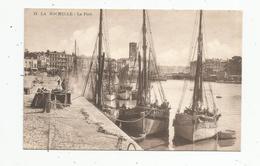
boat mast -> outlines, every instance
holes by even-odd
[[[77,44],[75,39],[74,46],[74,51],[76,57],[77,51]]]
[[[139,51],[138,56],[138,81],[137,79],[138,83],[138,92],[137,101],[137,105],[142,105],[142,92],[143,86],[142,88],[143,84],[142,77],[141,60],[141,56]]]
[[[202,10],[200,10],[199,25],[199,32],[198,39],[197,58],[197,62],[195,78],[194,88],[193,95],[192,109],[193,111],[197,111],[198,108],[202,105],[203,101],[203,90],[202,85],[203,81],[202,64],[202,56],[203,42],[202,25]]]
[[[150,89],[151,85],[149,84],[151,84],[150,80],[151,76],[151,71],[150,73],[151,67],[151,49],[149,49],[148,62],[148,69],[147,78],[148,84],[147,82],[148,96],[148,102],[151,103],[151,93]]]
[[[112,94],[111,89],[111,74],[112,70],[111,69],[110,58],[108,58],[108,73],[109,71],[108,75],[109,73],[108,80],[108,88],[109,94]]]
[[[98,71],[97,75],[98,73],[97,87],[98,85],[97,90],[97,103],[96,103],[99,108],[101,107],[101,97],[102,93],[101,95],[102,87],[102,63],[103,59],[102,52],[102,35],[103,37],[102,30],[103,14],[102,8],[101,10],[100,8],[100,13],[99,28],[98,41],[99,39],[98,48]]]
[[[142,88],[143,83],[142,78],[142,70],[141,66],[142,68],[141,64],[142,66],[141,61],[141,56],[139,51],[138,54],[138,77],[137,81],[138,85],[137,98],[136,102],[138,102],[135,104],[140,105],[142,104],[142,92],[143,86]]]
[[[75,46],[74,50],[75,48],[74,53],[74,69],[73,67],[74,71],[73,70],[74,73],[74,77],[75,75],[76,79],[78,79],[77,66],[77,44],[75,39],[74,48]]]
[[[142,28],[143,36],[143,84],[144,96],[144,100],[143,102],[145,103],[141,103],[145,105],[146,104],[147,92],[147,69],[146,54],[147,47],[146,38],[146,31],[147,33],[146,24],[146,12],[147,11],[143,10],[143,24]]]

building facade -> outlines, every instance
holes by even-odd
[[[225,67],[227,63],[227,61],[226,60],[218,59],[212,58],[214,59],[205,59],[205,61],[203,63],[203,74],[204,78],[209,80],[224,79],[225,75],[226,75],[225,71]],[[192,61],[191,63],[190,61],[190,75],[194,77],[196,72],[196,65],[197,65],[196,61]]]
[[[33,52],[25,51],[24,56],[24,67],[25,71],[48,71],[46,72],[55,71],[72,71],[74,63],[73,62],[74,56],[70,54],[66,54],[65,52],[58,52],[54,51],[52,52],[48,50],[45,52]]]
[[[72,71],[74,62],[73,60],[73,56],[70,54],[66,54],[66,52],[65,51],[61,52],[54,51],[52,52],[48,50],[46,53],[46,57],[49,59],[49,63],[48,70],[53,70],[68,71]]]
[[[45,52],[39,52],[35,53],[37,54],[37,67],[39,71],[47,71],[47,69],[50,64],[49,58],[47,57]]]
[[[37,71],[38,69],[38,60],[37,55],[36,53],[32,53],[28,51],[26,51],[24,55],[24,70],[27,71]]]

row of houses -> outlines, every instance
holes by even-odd
[[[205,60],[203,63],[203,74],[205,79],[208,80],[226,80],[228,79],[233,80],[233,79],[237,80],[241,80],[241,72],[238,72],[234,73],[233,71],[229,70],[231,64],[233,63],[230,63],[234,61],[232,60],[237,58],[236,57],[240,60],[240,62],[233,65],[231,66],[234,68],[239,68],[241,69],[241,56],[235,56],[230,59],[225,60],[216,58],[209,59],[205,59]],[[190,75],[193,76],[195,75],[196,69],[196,65],[197,65],[196,61],[192,61],[190,64]]]
[[[71,71],[74,69],[76,69],[78,73],[85,74],[89,71],[90,64],[92,60],[92,57],[81,55],[76,57],[74,53],[68,55],[65,51],[61,52],[53,51],[48,51],[48,50],[45,52],[33,52],[25,51],[24,56],[24,70],[27,71],[33,71],[31,72],[40,71],[52,72],[59,71],[67,71],[65,70]],[[107,58],[105,59],[104,68],[106,71],[111,70],[115,72],[123,66],[127,64],[129,60],[120,60],[116,61],[116,60],[111,58]]]
[[[67,54],[64,50],[63,52],[51,51],[47,50],[46,52],[29,52],[27,49],[24,54],[24,70],[27,71],[52,71],[59,70],[63,71],[68,70],[72,70],[74,66],[75,55],[73,54]]]
[[[226,71],[225,70],[225,66],[227,63],[227,61],[225,60],[220,59],[216,59],[212,58],[214,59],[205,59],[205,61],[203,63],[203,71],[204,75],[207,74],[216,74],[222,72]],[[190,73],[193,77],[195,75],[196,69],[196,65],[197,65],[196,61],[192,61],[191,63],[190,61]]]

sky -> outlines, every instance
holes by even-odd
[[[74,42],[76,39],[79,49],[79,53],[87,56],[91,56],[94,49],[94,46],[98,31],[99,17],[99,10],[77,9],[25,9],[25,49],[32,51],[44,51],[48,50],[55,51],[65,51],[70,54],[74,49]],[[194,28],[198,29],[198,25],[195,20],[198,20],[198,11],[184,10],[148,10],[151,27],[158,64],[166,66],[185,66],[189,63],[188,59],[191,54],[191,50],[195,36],[194,35]],[[204,43],[207,58],[219,58],[226,59],[235,56],[242,56],[242,11],[203,11]],[[128,57],[129,53],[129,42],[139,42],[141,37],[142,17],[142,10],[104,10],[104,19],[109,38],[109,46],[111,57],[118,59],[119,58]],[[57,12],[63,12],[64,15],[56,16]]]

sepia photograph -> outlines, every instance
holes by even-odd
[[[117,9],[64,9],[26,8],[24,10],[23,105],[23,150],[68,150],[131,151],[228,151],[240,152],[241,148],[241,97],[242,75],[242,38],[243,12],[239,10],[193,10]]]

